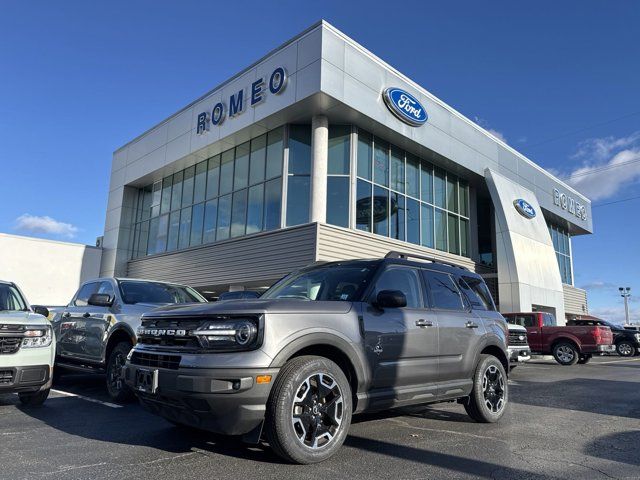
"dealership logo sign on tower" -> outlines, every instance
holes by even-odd
[[[383,93],[383,98],[389,110],[400,120],[412,126],[420,126],[427,122],[428,117],[426,111],[420,102],[414,96],[403,90],[398,88],[387,88]]]
[[[527,202],[526,200],[522,199],[518,199],[514,201],[514,206],[519,213],[523,216],[529,219],[535,218],[536,214],[535,210],[532,205]]]
[[[210,125],[217,126],[221,125],[224,121],[226,117],[236,117],[243,113],[246,109],[247,104],[254,107],[263,102],[268,92],[275,95],[282,93],[285,90],[287,82],[287,74],[284,67],[276,67],[268,78],[265,77],[259,78],[248,87],[240,90],[229,97],[228,105],[223,101],[217,102],[211,110],[199,113],[197,119],[196,134],[202,134],[209,130]]]

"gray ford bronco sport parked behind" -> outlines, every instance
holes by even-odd
[[[319,462],[333,455],[346,438],[353,413],[409,405],[458,400],[476,422],[495,422],[503,415],[508,400],[507,379],[507,325],[496,309],[482,277],[467,270],[432,259],[391,252],[383,259],[345,261],[309,266],[280,280],[258,299],[231,300],[212,304],[168,307],[145,314],[138,335],[138,343],[130,353],[124,369],[125,382],[137,393],[144,407],[174,423],[228,435],[242,435],[248,441],[258,442],[263,432],[272,448],[285,459],[299,463]]]

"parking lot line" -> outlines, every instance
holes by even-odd
[[[51,392],[54,392],[64,396],[78,398],[90,402],[96,403],[112,408],[122,408],[122,405],[115,404],[113,403],[107,402],[77,394],[72,393],[54,389],[52,389]]]
[[[591,365],[597,365],[610,364],[617,363],[632,362],[636,362],[640,361],[640,358],[635,358],[635,359],[615,360],[610,361],[606,361],[594,363]]]

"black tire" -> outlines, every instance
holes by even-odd
[[[592,355],[590,354],[583,354],[585,355],[580,355],[579,359],[577,363],[580,364],[586,364],[590,362],[592,358]]]
[[[553,346],[553,355],[556,361],[561,365],[566,366],[570,366],[575,364],[579,361],[580,354],[575,344],[568,342],[562,341]]]
[[[29,407],[39,407],[45,402],[49,395],[51,389],[46,389],[38,392],[32,393],[19,393],[19,399],[22,404]]]
[[[292,359],[281,369],[273,386],[267,406],[265,425],[266,436],[270,445],[279,456],[290,462],[301,464],[309,464],[324,461],[336,453],[343,443],[348,433],[352,414],[352,395],[350,385],[343,371],[332,361],[323,357],[303,356]]]
[[[492,423],[496,422],[501,418],[505,411],[508,403],[508,378],[504,367],[498,358],[491,355],[480,355],[480,359],[473,378],[473,389],[469,397],[468,402],[464,404],[465,410],[470,417],[477,422],[482,423]]]
[[[135,398],[133,392],[126,386],[121,370],[125,363],[128,354],[132,347],[131,343],[124,341],[115,345],[111,352],[107,361],[106,372],[106,384],[109,396],[113,400],[117,402],[123,403],[131,401]]]
[[[621,340],[616,346],[616,350],[619,356],[626,357],[631,357],[635,355],[636,351],[635,346],[631,342],[626,340]]]

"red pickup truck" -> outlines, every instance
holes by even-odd
[[[577,363],[583,364],[588,363],[594,353],[614,352],[613,335],[609,327],[599,326],[557,326],[555,318],[552,314],[544,312],[528,312],[526,313],[509,313],[503,314],[507,322],[524,326],[527,330],[528,342],[532,353],[543,354],[552,354],[557,362],[562,365],[573,365]]]

